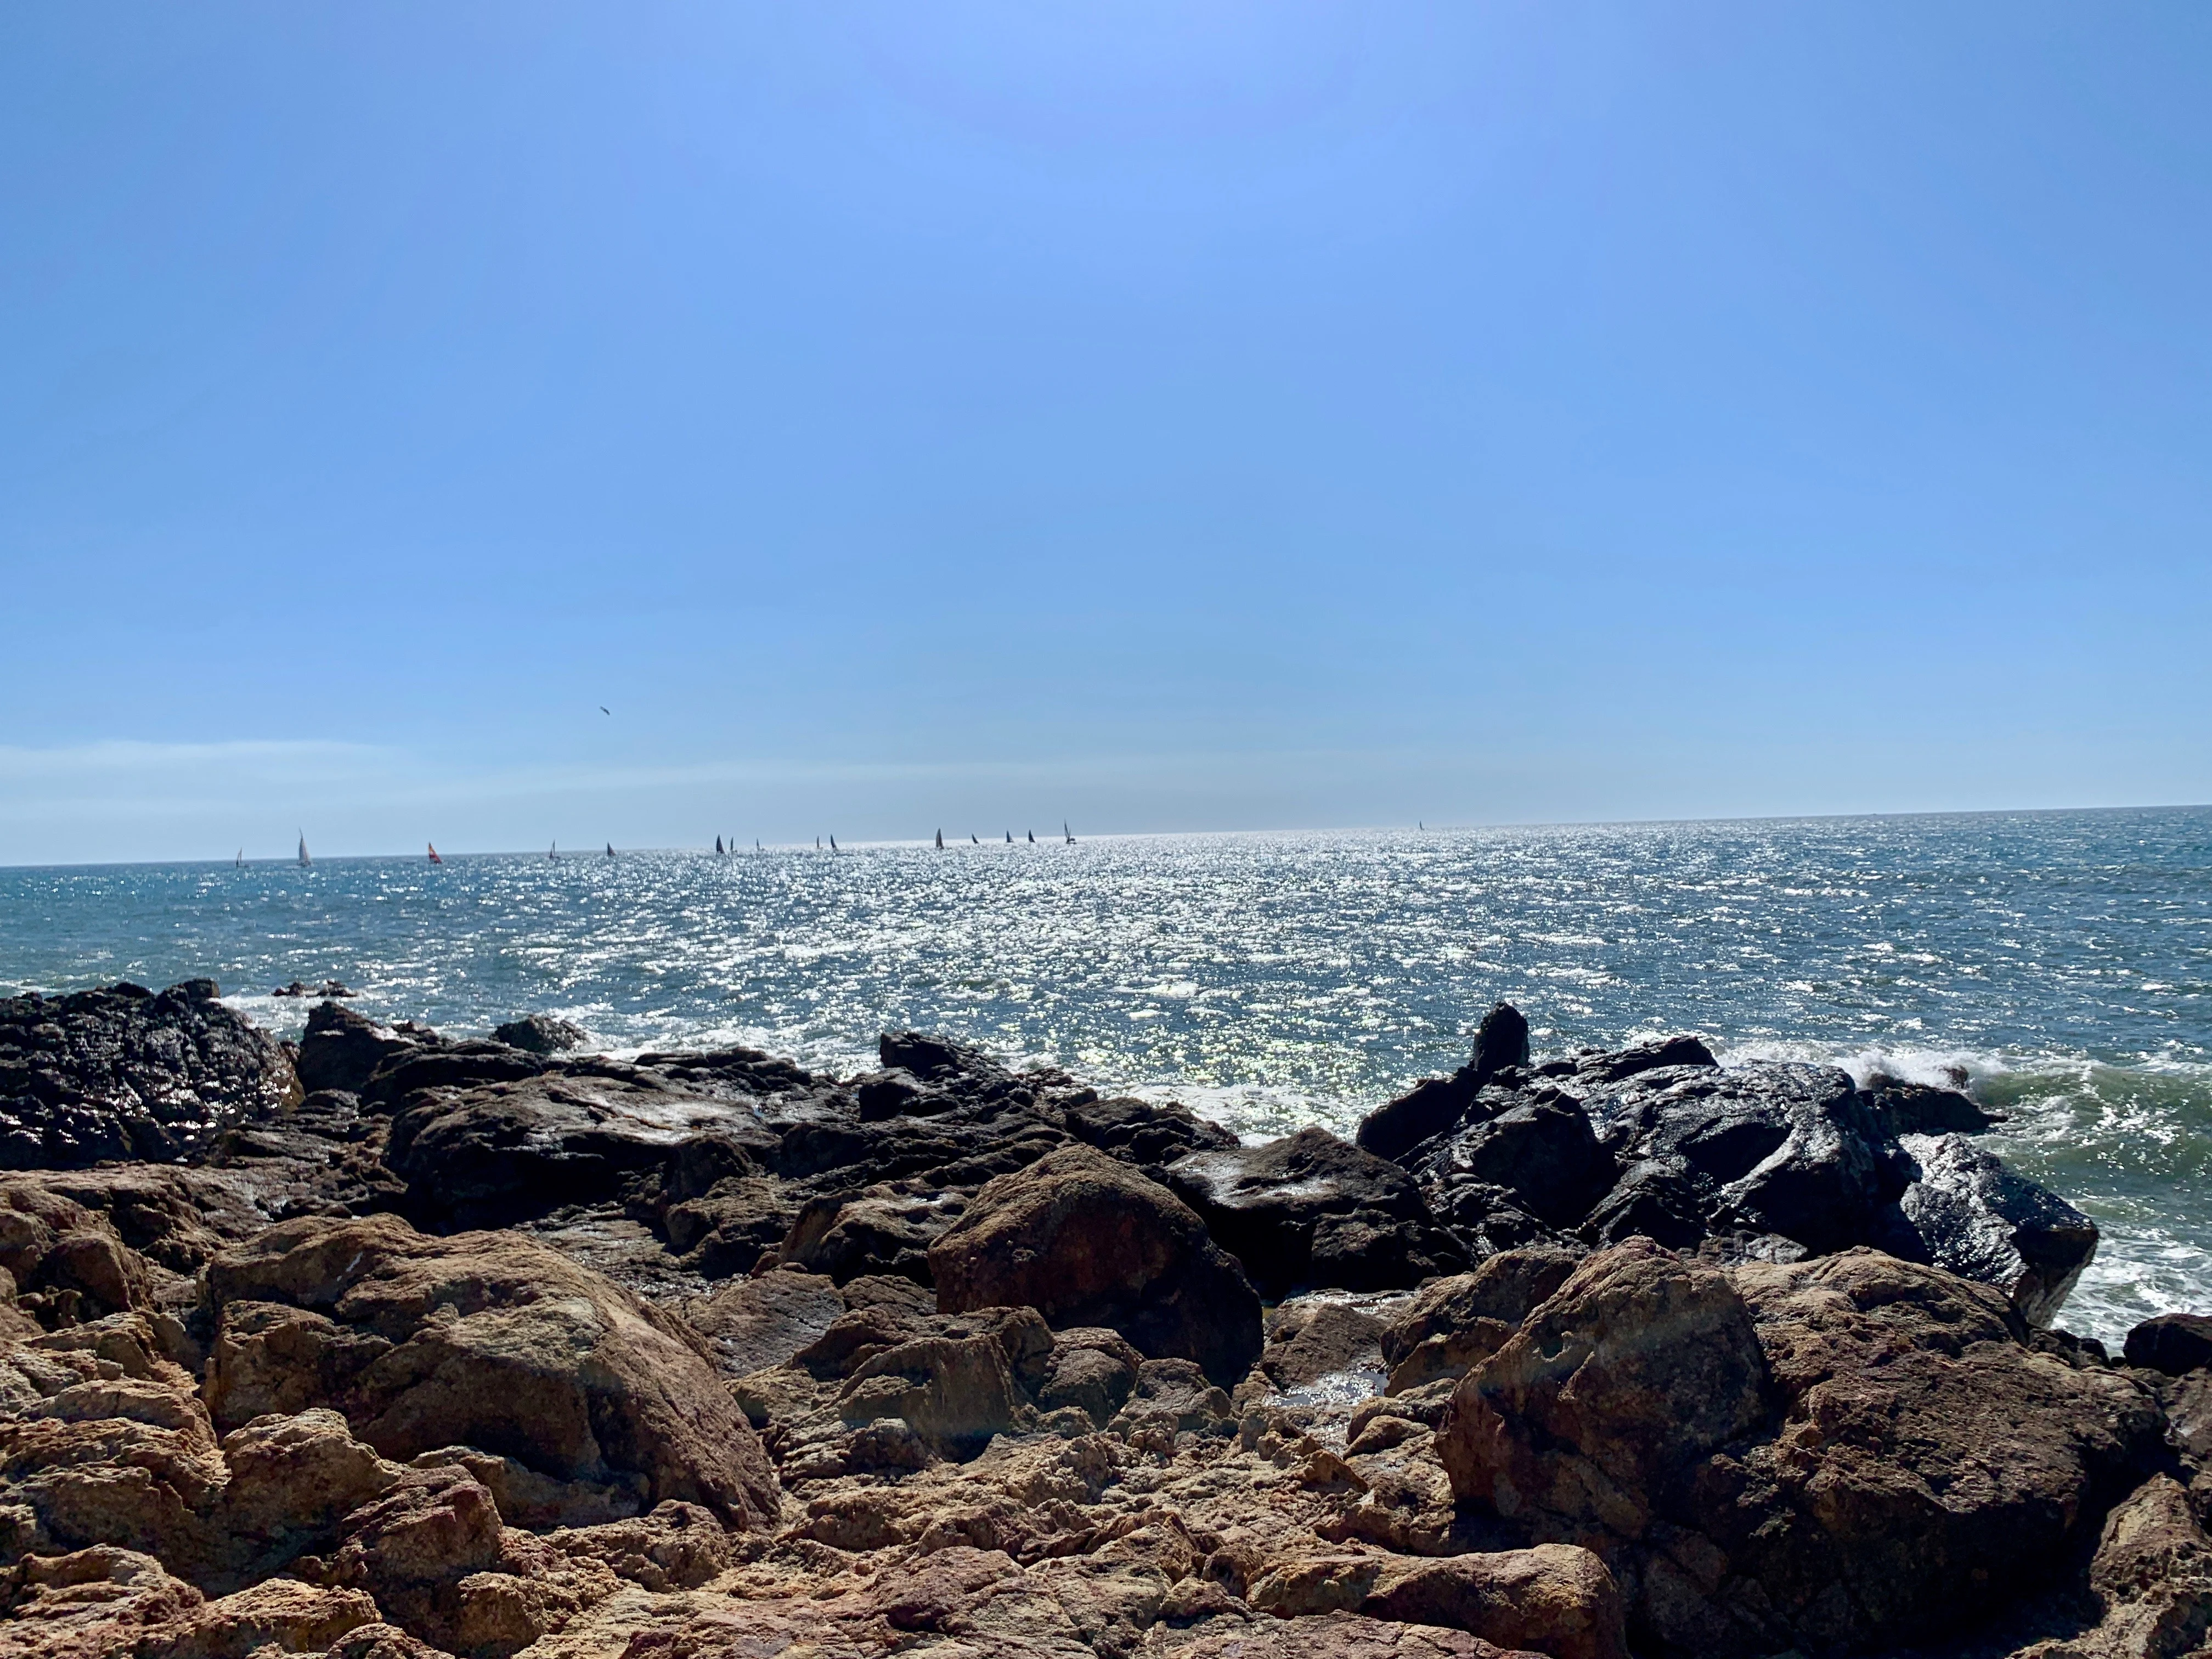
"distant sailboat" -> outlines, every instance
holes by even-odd
[[[944,843],[941,828],[936,831],[935,841],[936,850],[944,850]]]
[[[242,846],[238,851],[235,861],[235,867],[243,868]]]
[[[833,834],[830,838],[830,849],[833,854],[839,850]]]
[[[1073,845],[1076,843],[1076,839],[1073,835],[1066,821],[1064,821],[1063,827],[1064,836],[1066,844]]]
[[[822,843],[821,837],[817,836],[816,842],[816,850],[822,850]]]
[[[558,861],[557,847],[557,842],[554,842],[549,848],[548,858],[550,861]]]
[[[605,857],[611,859],[616,856],[615,850],[612,847],[611,842],[605,844]]]
[[[432,865],[441,865],[443,861],[434,847],[434,844],[425,842],[428,848],[428,862]]]
[[[714,849],[715,855],[720,856],[725,854],[725,848],[721,837],[718,835],[715,840]]]
[[[310,866],[312,861],[302,830],[299,838],[297,858],[299,865],[304,867]]]
[[[1029,844],[1036,845],[1036,839],[1033,830],[1026,832]]]
[[[1010,830],[1006,832],[1006,844],[1013,844],[1013,840]]]
[[[971,844],[981,845],[978,838],[971,832]]]

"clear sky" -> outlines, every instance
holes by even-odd
[[[285,854],[302,827],[320,853],[929,834],[1408,823],[2206,801],[2212,778],[2212,9],[2188,4],[1152,3],[230,4],[12,5],[0,19],[0,862]]]

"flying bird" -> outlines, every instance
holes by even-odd
[[[601,712],[611,716],[611,710],[605,706],[600,705]]]

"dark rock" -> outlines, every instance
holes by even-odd
[[[1270,1311],[1265,1322],[1267,1342],[1256,1364],[1258,1371],[1279,1391],[1307,1387],[1330,1377],[1356,1378],[1360,1388],[1379,1387],[1382,1372],[1382,1341],[1389,1313],[1403,1304],[1404,1297],[1393,1296],[1346,1297],[1339,1293],[1325,1292],[1288,1299]]]
[[[1255,1147],[1225,1148],[1188,1154],[1165,1170],[1164,1182],[1205,1220],[1214,1238],[1239,1259],[1255,1285],[1271,1300],[1307,1286],[1364,1291],[1410,1288],[1422,1279],[1461,1266],[1461,1251],[1447,1232],[1437,1226],[1419,1188],[1401,1168],[1316,1127]]]
[[[1454,1128],[1474,1100],[1480,1085],[1471,1066],[1447,1078],[1430,1078],[1418,1082],[1407,1091],[1364,1116],[1355,1133],[1356,1145],[1376,1156],[1398,1160],[1428,1139]]]
[[[299,1049],[297,1066],[301,1084],[307,1091],[338,1091],[358,1096],[367,1086],[380,1066],[390,1060],[416,1052],[421,1045],[416,1040],[328,1000],[310,1011]]]
[[[1006,1068],[969,1044],[913,1031],[882,1034],[878,1042],[880,1062],[888,1070],[902,1070],[922,1082],[974,1089],[1004,1085],[1011,1079]]]
[[[928,1252],[941,1310],[949,1313],[995,1306],[1032,1306],[1056,1326],[1109,1326],[1151,1358],[1192,1358],[1218,1381],[1239,1380],[1261,1347],[1260,1304],[1237,1263],[1210,1238],[1202,1220],[1167,1189],[1092,1147],[1069,1146],[988,1184]]]
[[[688,1267],[711,1279],[750,1273],[783,1243],[799,1220],[803,1199],[787,1184],[770,1176],[733,1176],[717,1180],[705,1194],[667,1205],[661,1213],[661,1224],[670,1247]]]
[[[405,1181],[411,1210],[447,1225],[501,1225],[568,1204],[604,1200],[621,1193],[625,1177],[649,1174],[654,1185],[683,1158],[692,1185],[711,1188],[709,1176],[756,1172],[775,1152],[779,1142],[742,1106],[678,1092],[653,1074],[610,1066],[591,1070],[571,1068],[514,1082],[467,1089],[434,1089],[418,1095],[393,1119],[385,1162]]]
[[[228,1127],[269,1118],[300,1099],[300,1081],[282,1044],[219,1002],[215,981],[184,981],[158,995],[127,982],[51,999],[32,994],[0,1000],[0,1170],[75,1169],[105,1161],[177,1162],[204,1151]]]
[[[2176,1312],[2160,1315],[2139,1323],[2128,1333],[2123,1349],[2127,1364],[2175,1376],[2212,1366],[2212,1316]]]
[[[1680,1067],[1713,1068],[1718,1063],[1704,1041],[1693,1035],[1679,1035],[1666,1038],[1649,1039],[1618,1051],[1600,1052],[1576,1061],[1570,1074],[1578,1085],[1613,1085],[1655,1070]]]
[[[1504,1112],[1462,1131],[1424,1167],[1448,1183],[1457,1176],[1503,1188],[1513,1194],[1516,1206],[1553,1226],[1571,1226],[1580,1221],[1611,1185],[1617,1172],[1613,1156],[1600,1146],[1589,1119],[1579,1108],[1565,1101],[1536,1101]]]
[[[1116,1332],[1105,1327],[1078,1328],[1056,1333],[1044,1376],[1036,1391],[1037,1405],[1045,1411],[1072,1407],[1083,1410],[1097,1427],[1103,1428],[1110,1422],[1134,1390],[1143,1356]]]
[[[1706,1187],[1692,1173],[1685,1158],[1673,1157],[1642,1158],[1630,1164],[1609,1193],[1593,1208],[1578,1231],[1590,1243],[1604,1246],[1623,1243],[1632,1237],[1645,1237],[1669,1249],[1693,1249],[1707,1234]]]
[[[951,1109],[959,1103],[948,1091],[922,1085],[910,1072],[892,1068],[855,1079],[852,1085],[860,1121],[879,1121],[896,1116],[927,1116]]]
[[[270,994],[276,998],[295,998],[315,997],[328,999],[349,999],[356,994],[337,980],[328,980],[317,986],[311,986],[295,979],[286,986],[274,988]]]
[[[1961,1091],[1906,1081],[1879,1073],[1869,1078],[1863,1091],[1881,1133],[1893,1138],[1906,1134],[1979,1133],[2007,1120],[2001,1115],[1986,1111]]]
[[[1485,1015],[1478,1028],[1471,1066],[1480,1083],[1510,1067],[1525,1066],[1530,1060],[1529,1030],[1526,1018],[1509,1003],[1498,1002]]]
[[[542,1013],[532,1013],[524,1018],[498,1025],[492,1033],[494,1041],[534,1054],[548,1055],[586,1046],[589,1035],[573,1023]]]
[[[1878,1235],[1874,1242],[1907,1259],[1925,1261],[2004,1291],[2031,1325],[2048,1325],[2095,1251],[2100,1234],[2091,1218],[2038,1184],[2015,1174],[1960,1134],[1937,1136],[1907,1135],[1899,1143],[1910,1158],[1913,1178],[1896,1202],[1897,1227]]]
[[[1233,1148],[1240,1144],[1232,1131],[1200,1118],[1188,1108],[1176,1103],[1159,1104],[1129,1097],[1091,1101],[1064,1109],[1067,1130],[1078,1139],[1150,1171],[1158,1171],[1192,1152]]]

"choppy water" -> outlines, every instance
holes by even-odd
[[[1342,1131],[1410,1079],[1461,1062],[1472,1019],[1501,996],[1530,1014],[1540,1050],[1686,1029],[1705,1032],[1723,1055],[1807,1057],[1929,1078],[1962,1066],[1980,1097],[2015,1115],[1994,1148],[2096,1216],[2106,1242],[2063,1321],[2111,1340],[2151,1310],[2212,1304],[2212,808],[1439,832],[1167,836],[1028,845],[576,857],[507,856],[254,866],[146,866],[0,871],[0,986],[59,990],[125,977],[155,985],[211,973],[254,1018],[289,1032],[305,1008],[264,994],[290,979],[346,981],[365,1011],[466,1032],[532,1009],[564,1014],[617,1048],[742,1042],[839,1070],[866,1066],[879,1029],[909,1024],[963,1034],[1009,1057],[1048,1057],[1103,1086],[1182,1098],[1245,1133],[1273,1133],[1315,1121]]]

